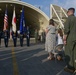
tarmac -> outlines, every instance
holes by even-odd
[[[19,41],[18,39],[17,46],[18,47],[13,47],[13,45],[12,41],[9,42],[9,46],[7,47],[8,48],[4,47],[3,39],[2,41],[2,44],[0,48],[0,75],[74,75],[76,74],[69,73],[64,71],[64,67],[66,66],[64,59],[63,61],[51,60],[50,61],[48,60],[47,59],[48,54],[45,50],[45,44],[43,43],[37,43],[36,45],[34,39],[33,41],[32,39],[29,47],[26,46],[26,42],[24,39],[24,45],[25,46],[21,47],[20,48]]]

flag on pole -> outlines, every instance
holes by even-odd
[[[10,39],[12,39],[12,27],[10,27]]]
[[[15,34],[16,32],[16,17],[15,10],[15,6],[13,12],[12,24],[12,30]]]
[[[21,17],[20,22],[20,34],[23,34],[26,29],[25,26],[24,14],[24,9],[22,9]]]
[[[23,32],[25,35],[26,31],[25,20],[23,20]]]
[[[7,11],[7,7],[5,11],[4,22],[4,28],[3,29],[4,31],[8,29],[8,18]]]

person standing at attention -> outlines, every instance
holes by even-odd
[[[2,32],[0,30],[0,48],[1,46],[1,40]]]
[[[24,36],[22,32],[20,32],[20,46],[22,47],[23,46],[23,42]]]
[[[16,47],[17,41],[17,32],[13,32],[12,30],[12,36],[14,47]]]
[[[8,30],[4,30],[4,39],[5,47],[8,47],[9,38],[9,34]]]
[[[35,43],[38,43],[38,30],[36,28],[35,33]]]
[[[28,48],[30,45],[30,30],[28,25],[27,27],[26,35],[27,43]]]
[[[53,54],[56,43],[56,28],[54,24],[54,20],[52,19],[49,20],[49,25],[47,27],[45,33],[46,31],[46,38],[45,47],[45,51],[48,51],[49,54],[48,59],[51,60],[54,58],[54,54]]]
[[[66,71],[70,72],[74,72],[76,68],[76,17],[74,16],[75,10],[74,8],[69,8],[67,13],[68,17],[64,25],[64,38],[63,36],[65,47],[65,58],[66,64],[67,66],[63,69]]]

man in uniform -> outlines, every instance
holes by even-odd
[[[20,33],[20,45],[22,48],[23,44],[23,39],[24,37],[22,33]]]
[[[1,40],[2,32],[0,30],[0,48],[1,46]]]
[[[64,25],[64,37],[63,38],[65,46],[65,58],[66,56],[65,60],[67,65],[64,69],[66,71],[70,72],[74,72],[76,68],[76,17],[74,16],[75,10],[74,8],[69,8],[67,13],[68,15],[68,17]]]
[[[8,44],[9,34],[7,30],[5,30],[4,33],[4,39],[5,47],[8,47]]]
[[[30,46],[30,33],[28,25],[27,27],[26,36],[27,42],[27,46]]]
[[[35,33],[35,43],[38,43],[38,30],[36,28]]]
[[[13,44],[14,42],[14,47],[16,47],[17,39],[17,32],[12,32]]]
[[[46,42],[45,41],[45,31],[44,28],[41,34],[42,38],[42,43]]]

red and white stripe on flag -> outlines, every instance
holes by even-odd
[[[7,10],[6,8],[4,19],[4,26],[3,30],[7,30],[8,28],[8,18],[7,14]]]
[[[15,32],[16,32],[16,18],[15,9],[14,7],[13,13],[12,24],[12,31]]]

